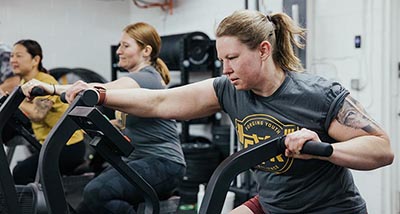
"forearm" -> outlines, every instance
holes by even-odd
[[[11,93],[14,89],[15,87],[19,85],[20,81],[20,80],[19,76],[14,76],[12,77],[11,77],[7,79],[0,85],[0,89],[4,91],[3,92],[7,93]]]
[[[48,84],[48,86],[46,90],[49,94],[51,94],[62,95],[60,94],[64,92],[70,87],[72,86],[70,85],[52,85]]]
[[[46,93],[46,94],[53,95],[59,95],[65,91],[73,85],[57,85],[39,81],[35,79],[34,79],[26,83],[22,86],[22,89],[26,91],[26,92],[23,93],[26,94],[26,95],[30,93],[29,91],[34,87],[39,87],[43,89]]]
[[[116,89],[112,90],[107,90],[106,99],[103,105],[107,107],[134,115],[142,117],[149,117],[168,118],[168,114],[165,112],[164,114],[160,114],[158,110],[161,106],[164,99],[161,95],[161,91],[152,90],[146,89]]]
[[[360,170],[370,170],[378,168],[387,165],[391,164],[393,160],[393,154],[390,147],[389,140],[383,137],[373,136],[360,136],[347,141],[332,144],[333,148],[334,148],[333,153],[327,160],[337,165],[353,169]]]
[[[197,96],[185,94],[191,89],[186,88],[162,90],[155,90],[138,88],[140,89],[121,89],[107,90],[105,102],[103,104],[108,107],[114,109],[130,114],[142,117],[153,117],[165,119],[170,119],[185,120],[207,116],[219,110],[218,102],[210,96],[208,96],[208,102],[202,102],[206,99],[202,97],[202,95]]]
[[[23,101],[20,105],[19,107],[24,114],[31,120],[35,122],[37,122],[41,121],[45,117],[45,113],[42,111],[38,111],[34,103],[29,102],[25,101]]]

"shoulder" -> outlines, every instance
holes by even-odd
[[[155,67],[151,66],[147,66],[139,70],[139,72],[144,73],[158,73]]]
[[[52,84],[58,84],[57,80],[52,76],[49,74],[43,72],[39,72],[36,76],[35,79],[36,79],[40,81]]]
[[[308,73],[299,73],[289,72],[292,74],[288,75],[293,79],[294,84],[299,86],[294,88],[298,89],[297,97],[298,95],[301,98],[297,100],[305,101],[304,106],[306,106],[310,109],[313,109],[317,112],[321,112],[325,119],[324,127],[327,131],[333,119],[337,114],[349,92],[344,86],[337,82],[328,80],[320,76]],[[296,90],[294,89],[287,89],[290,90]]]
[[[232,86],[229,81],[227,77],[225,76],[218,76],[220,77],[216,77],[213,82],[214,89],[217,90],[220,88],[223,88],[228,86]]]
[[[163,83],[161,76],[156,69],[152,66],[147,66],[143,68],[136,72],[129,73],[128,76],[137,82],[141,88],[158,89],[162,89],[166,87]]]
[[[287,72],[289,77],[294,81],[299,84],[322,87],[329,85],[331,81],[330,81],[323,77],[307,72]]]
[[[314,95],[327,96],[332,98],[332,96],[334,97],[348,90],[338,82],[332,81],[320,76],[307,72],[288,72],[288,76],[292,81],[294,85],[296,85],[305,92],[308,92],[314,94]]]

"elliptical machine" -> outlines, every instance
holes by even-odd
[[[121,156],[128,156],[134,149],[129,139],[125,136],[115,127],[106,118],[95,106],[99,100],[97,91],[90,89],[80,92],[71,105],[73,107],[68,114],[64,114],[50,133],[44,144],[39,157],[39,170],[45,199],[48,206],[49,213],[57,214],[62,213],[72,213],[74,212],[68,204],[64,195],[64,189],[61,180],[58,164],[60,153],[64,145],[76,129],[83,129],[92,139],[90,143],[98,153],[125,177],[131,184],[136,186],[142,191],[145,202],[138,205],[137,213],[150,213],[154,214],[163,213],[176,213],[179,202],[179,197],[172,197],[167,200],[160,202],[157,195],[152,187],[133,169],[128,166],[121,158]],[[87,105],[77,105],[76,102],[83,102]]]
[[[40,192],[36,192],[38,188],[35,183],[24,185],[15,185],[13,179],[9,166],[9,161],[3,146],[0,150],[0,182],[2,197],[3,197],[0,204],[1,213],[14,213],[18,214],[23,213],[47,213],[45,212],[37,212],[39,200],[42,197]],[[20,87],[16,87],[10,95],[3,97],[2,104],[0,108],[0,131],[0,143],[3,143],[3,131],[6,126],[17,128],[19,124],[17,120],[21,113],[18,108],[18,107],[25,97]],[[18,131],[23,134],[25,133],[28,140],[35,148],[40,149],[40,145],[22,125]],[[40,96],[42,92],[41,90],[33,90],[33,95]]]
[[[11,173],[7,156],[4,149],[0,149],[0,179],[1,193],[0,213],[31,214],[43,214],[48,213],[47,207],[42,190],[40,180],[40,176],[36,178],[35,182],[25,185],[15,185]],[[19,111],[18,107],[25,97],[20,87],[17,87],[12,93],[3,100],[0,110],[0,131],[6,126],[10,126],[12,128],[26,128],[21,126],[17,120],[18,114],[23,114]],[[94,173],[86,173],[81,175],[76,175],[63,177],[62,182],[71,188],[78,185],[82,187],[94,176]],[[40,88],[37,87],[32,90],[32,96],[42,96],[47,94]],[[28,140],[34,147],[40,150],[42,146],[34,139]],[[49,136],[53,133],[63,132],[63,130],[55,130],[53,129]],[[64,114],[65,115],[75,106],[71,105]],[[0,142],[3,143],[3,138],[2,136],[3,132],[0,132]],[[87,104],[83,102],[76,102],[75,105],[81,104],[82,106]],[[26,130],[21,133],[30,132]],[[19,132],[24,129],[18,130],[16,131]],[[63,142],[67,142],[69,138]],[[58,167],[58,159],[56,163]],[[29,137],[28,133],[25,135]]]

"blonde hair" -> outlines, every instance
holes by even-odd
[[[170,82],[170,75],[169,70],[165,63],[159,57],[161,46],[161,39],[155,28],[148,24],[141,22],[129,25],[124,28],[124,32],[128,34],[132,38],[136,41],[139,46],[143,49],[148,45],[152,47],[152,51],[150,57],[151,65],[155,67],[160,74],[166,85]]]
[[[300,48],[304,48],[304,44],[295,40],[295,35],[297,35],[305,42],[305,29],[299,26],[287,15],[283,13],[276,13],[269,16],[257,11],[243,10],[235,12],[231,15],[223,19],[216,30],[216,37],[229,36],[233,36],[237,38],[250,49],[254,51],[262,41],[267,41],[271,43],[273,52],[272,55],[274,62],[276,63],[282,68],[289,71],[303,71],[304,69],[299,58],[294,54],[293,46]]]

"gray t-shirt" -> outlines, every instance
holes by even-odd
[[[14,72],[13,74],[10,64],[10,60],[11,50],[7,45],[3,44],[0,43],[0,84],[1,84],[8,78],[14,76]]]
[[[245,148],[251,145],[285,135],[300,129],[305,128],[315,131],[322,141],[332,143],[336,142],[328,135],[329,125],[336,115],[348,93],[339,83],[332,82],[312,74],[292,72],[286,72],[286,77],[283,83],[274,94],[268,97],[261,97],[249,91],[237,91],[226,77],[219,77],[214,80],[214,87],[221,107],[229,116],[235,126],[239,142]],[[305,160],[289,158],[282,154],[276,154],[276,156],[255,167],[254,173],[258,186],[259,201],[266,213],[339,213],[343,214],[366,213],[366,205],[354,183],[351,173],[349,169],[335,165],[327,161],[317,160]]]
[[[175,162],[180,164],[185,165],[185,161],[178,134],[176,121],[154,118],[145,118],[128,115],[126,118],[126,127],[123,131],[132,141],[135,148],[129,158],[135,159],[153,156],[161,157]],[[147,66],[139,71],[126,75],[134,80],[139,84],[141,88],[156,89],[162,89],[166,87],[162,83],[162,79],[159,73],[151,66]]]

